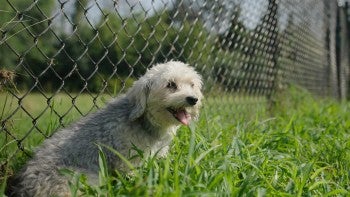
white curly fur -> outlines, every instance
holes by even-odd
[[[181,62],[171,61],[166,63],[157,65],[148,70],[144,76],[137,80],[127,93],[113,100],[103,109],[84,118],[68,127],[58,131],[38,148],[35,155],[15,177],[8,186],[9,196],[70,196],[68,185],[68,178],[59,173],[59,169],[69,169],[81,173],[87,174],[91,182],[97,182],[99,166],[98,161],[98,143],[111,147],[127,158],[136,154],[133,145],[144,152],[144,156],[156,155],[163,156],[167,154],[169,145],[181,123],[187,124],[190,119],[196,119],[198,115],[202,97],[201,88],[202,84],[200,75],[191,67]],[[109,168],[127,173],[128,169],[118,156],[107,150],[104,150]],[[130,160],[133,165],[137,166],[141,163],[140,159],[134,158]]]

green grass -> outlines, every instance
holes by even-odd
[[[262,99],[234,98],[224,95],[208,97],[203,108],[201,117],[197,124],[181,128],[173,143],[170,154],[167,158],[160,159],[152,158],[146,161],[142,167],[135,169],[132,176],[124,176],[112,171],[113,175],[106,168],[104,154],[100,151],[100,186],[87,185],[85,176],[74,176],[71,186],[73,193],[81,192],[86,195],[97,196],[116,196],[120,195],[133,196],[349,196],[350,184],[350,104],[327,100],[314,99],[308,93],[292,88],[288,94],[280,94],[274,107],[267,112],[266,107],[266,101]],[[67,121],[75,119],[81,115],[70,112],[71,117]],[[46,128],[50,121],[43,123],[42,128]],[[20,122],[25,121],[26,118],[16,120]],[[62,103],[62,109],[67,104]],[[49,113],[47,118],[52,118]],[[31,147],[37,146],[33,143]]]

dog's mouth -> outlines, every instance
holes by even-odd
[[[180,122],[185,125],[188,125],[191,119],[191,115],[183,108],[176,109],[169,107],[167,109],[174,117],[176,119]]]

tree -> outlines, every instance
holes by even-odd
[[[0,9],[3,13],[0,21],[2,36],[0,43],[0,49],[1,53],[5,58],[0,58],[0,67],[5,67],[15,71],[21,76],[19,81],[27,81],[27,84],[32,84],[36,75],[40,75],[39,70],[48,67],[46,63],[53,52],[52,47],[55,41],[50,33],[51,31],[51,21],[50,17],[54,7],[54,0],[42,1],[37,1],[33,2],[29,1],[24,2],[19,0],[13,0],[13,1],[1,4],[2,8]]]

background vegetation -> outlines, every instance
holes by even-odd
[[[226,31],[220,31],[220,25],[215,22],[226,17],[222,11],[214,1],[209,1],[201,8],[194,6],[189,11],[186,7],[188,2],[174,1],[174,6],[156,12],[145,17],[145,12],[133,12],[125,16],[113,10],[101,10],[102,16],[95,24],[88,20],[86,14],[88,10],[89,0],[83,0],[77,1],[70,7],[63,3],[59,5],[54,0],[40,1],[36,4],[15,0],[1,5],[0,28],[4,35],[0,43],[0,53],[4,58],[0,58],[0,67],[16,73],[16,83],[18,88],[34,91],[54,92],[63,89],[69,92],[91,92],[95,93],[107,91],[111,94],[118,92],[128,83],[143,74],[146,68],[153,64],[172,59],[184,61],[196,67],[206,78],[206,84],[209,89],[214,84],[219,84],[224,89],[239,90],[243,92],[258,90],[262,91],[273,89],[274,84],[270,82],[275,80],[277,73],[277,64],[287,58],[291,59],[290,54],[295,53],[294,43],[299,41],[292,38],[294,22],[291,15],[286,28],[282,31],[278,31],[277,22],[277,5],[275,1],[268,1],[268,5],[263,12],[258,25],[253,29],[248,28],[242,23],[240,4],[236,5],[235,9],[230,11],[233,18],[228,22]],[[282,55],[278,52],[279,38],[288,33],[290,39],[286,44],[287,48]],[[72,10],[62,17],[58,6]],[[307,32],[309,27],[305,26],[302,31]],[[269,50],[265,49],[262,44],[268,46]]]

